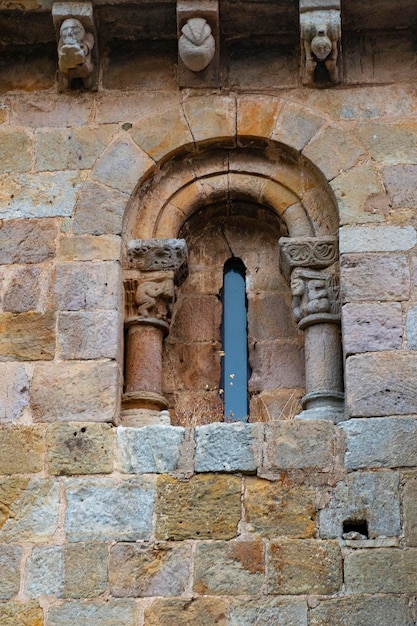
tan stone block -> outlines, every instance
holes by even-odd
[[[222,311],[222,305],[218,298],[214,295],[195,295],[193,296],[186,296],[177,301],[175,309],[175,316],[170,329],[170,335],[173,340],[186,341],[220,341],[220,330]]]
[[[39,263],[55,256],[56,250],[56,239],[58,232],[58,224],[55,220],[49,219],[20,219],[3,221],[0,231],[0,264],[29,263]]]
[[[41,171],[90,169],[109,144],[113,136],[118,130],[118,125],[103,125],[96,127],[84,126],[67,129],[39,129],[35,134],[34,150],[35,154],[35,168]]]
[[[18,474],[35,473],[41,471],[43,467],[43,430],[38,427],[28,426],[19,426],[14,425],[0,427],[0,474]]]
[[[111,473],[113,468],[113,430],[109,424],[76,423],[72,422],[64,424],[60,423],[52,424],[48,427],[46,436],[47,456],[47,469],[50,474],[65,475]]]
[[[183,105],[185,115],[193,137],[196,142],[211,138],[236,138],[236,104],[234,98],[230,98],[222,96],[211,97],[209,96],[200,96],[187,98]]]
[[[293,538],[305,538],[314,537],[316,528],[315,494],[313,489],[300,485],[283,482],[268,481],[255,477],[245,477],[245,486],[244,506],[246,511],[246,518],[250,531],[265,537],[285,536]]]
[[[288,207],[295,205],[298,201],[298,196],[283,185],[274,181],[268,181],[265,184],[262,190],[262,201],[268,205],[273,207],[276,212],[280,215],[282,215]]]
[[[194,591],[203,595],[230,595],[257,594],[263,583],[265,571],[265,550],[263,542],[259,540],[252,541],[238,540],[237,541],[223,542],[197,543],[194,561]]]
[[[119,543],[112,546],[110,553],[109,580],[112,596],[117,597],[179,596],[184,593],[189,580],[191,564],[191,545],[184,542],[147,544]]]
[[[122,139],[116,140],[105,152],[96,163],[92,175],[93,179],[119,191],[130,194],[134,189],[146,171],[154,165],[154,161],[143,151],[126,136]]]
[[[119,399],[119,370],[117,364],[110,362],[87,362],[83,363],[65,362],[55,362],[35,365],[32,385],[31,404],[34,420],[38,422],[71,421],[110,422],[115,420]]]
[[[287,298],[282,293],[276,292],[257,292],[253,295],[249,293],[248,302],[248,337],[249,343],[256,340],[263,341],[277,339],[282,339],[286,340],[301,337],[293,317],[290,294],[288,289]]]
[[[384,185],[376,167],[369,164],[362,164],[346,172],[344,172],[338,176],[331,182],[331,186],[336,196],[338,203],[340,215],[340,225],[373,222],[379,222],[383,220],[389,210],[386,200],[382,201],[386,196]]]
[[[412,546],[417,546],[417,476],[408,476],[404,487],[403,500],[404,533],[407,545]]]
[[[384,183],[391,200],[391,204],[393,209],[404,208],[415,208],[417,200],[417,195],[415,187],[415,181],[417,173],[417,164],[400,164],[398,165],[385,166],[382,170]]]
[[[384,121],[371,121],[373,122],[364,123],[359,126],[356,132],[358,137],[367,147],[375,161],[387,165],[394,165],[404,163],[415,163],[417,158],[417,124],[413,121],[388,123]]]
[[[22,552],[21,546],[4,544],[0,544],[0,570],[2,574],[0,578],[0,601],[8,600],[18,594],[20,585],[20,567]]]
[[[271,341],[267,342],[262,342],[258,341],[249,346],[249,360],[252,372],[248,387],[250,392],[256,393],[265,389],[276,389],[281,387],[288,388],[303,387],[305,384],[305,376],[304,353],[303,346],[289,343]]]
[[[118,311],[71,311],[58,313],[58,345],[61,358],[66,360],[81,359],[89,360],[103,358],[116,359],[121,356],[121,319]]]
[[[345,582],[348,593],[363,593],[374,594],[378,593],[403,594],[417,594],[417,551],[414,547],[406,550],[395,548],[382,548],[371,550],[355,550],[345,558]]]
[[[56,266],[55,285],[54,292],[56,308],[61,311],[104,310],[117,310],[121,307],[122,297],[122,286],[120,265],[117,261],[91,262],[75,262],[61,263]]]
[[[0,128],[0,172],[21,172],[30,171],[32,162],[31,147],[31,139],[27,132],[11,127],[6,127]]]
[[[157,600],[145,609],[145,617],[144,626],[186,626],[227,626],[227,604],[223,599],[210,597],[203,598],[189,599],[165,599]]]
[[[0,422],[12,422],[20,418],[23,412],[28,405],[29,401],[29,388],[30,386],[29,379],[23,364],[10,362],[4,362],[0,364],[0,378],[2,382],[0,386]]]
[[[312,161],[321,170],[329,181],[334,178],[343,171],[348,169],[355,165],[363,154],[363,148],[352,136],[334,127],[328,127],[313,139],[302,151],[304,155]]]
[[[60,260],[67,261],[91,261],[96,260],[100,261],[115,260],[120,259],[121,239],[118,235],[109,235],[95,236],[86,234],[74,237],[73,236],[63,235],[58,239],[58,256]]]
[[[283,143],[295,149],[300,151],[307,145],[320,129],[324,122],[324,118],[295,103],[286,103],[278,117],[276,126],[271,134],[271,138],[275,140]]]
[[[342,560],[339,546],[337,541],[322,541],[311,539],[300,540],[282,539],[271,542],[270,547],[268,571],[269,572],[268,593],[287,595],[308,594],[335,594],[342,586]]]
[[[406,255],[395,253],[386,254],[380,253],[354,253],[341,255],[341,264],[342,299],[346,302],[363,302],[376,301],[383,302],[408,300],[410,293],[410,271]],[[392,241],[391,237],[388,241]]]
[[[128,194],[119,191],[98,183],[87,181],[80,191],[74,213],[74,233],[79,234],[89,234],[93,235],[112,234],[121,234],[123,214],[129,198]]]
[[[219,386],[221,367],[220,369],[221,349],[220,342],[200,343],[188,343],[190,344],[177,343],[173,346],[165,342],[165,348],[167,351],[163,361],[163,389],[167,392],[173,392],[193,389],[198,390],[215,389]]]
[[[53,360],[55,351],[55,315],[51,313],[24,312],[26,313],[6,313],[0,314],[0,361],[11,360],[25,361],[42,360]]]
[[[98,596],[105,592],[107,586],[108,564],[108,546],[104,542],[100,543],[78,543],[68,544],[63,547],[64,571],[64,576],[62,597],[67,598],[89,598]]]
[[[281,101],[267,96],[259,95],[261,96],[240,96],[237,101],[237,132],[238,136],[244,136],[271,137],[276,121],[277,115],[282,106]]]
[[[92,115],[95,104],[94,98],[86,97],[78,97],[74,99],[71,94],[59,94],[49,90],[47,93],[37,93],[26,98],[16,98],[14,102],[13,111],[13,119],[14,123],[36,128],[43,127],[69,127],[87,124]]]
[[[29,266],[16,266],[4,273],[7,283],[4,290],[3,305],[3,311],[10,312],[45,311],[50,305],[50,284],[51,272],[39,267]]]
[[[264,178],[256,175],[247,174],[230,172],[228,175],[228,186],[231,197],[239,199],[243,196],[247,196],[248,199],[251,199],[256,202],[261,202],[262,194],[266,184],[267,184]],[[210,183],[210,179],[204,182]]]
[[[38,602],[34,600],[29,602],[20,602],[0,603],[0,622],[1,626],[44,626],[44,620],[43,611]]]
[[[188,144],[193,141],[190,131],[182,111],[175,107],[162,112],[158,117],[158,122],[156,125],[153,115],[147,118],[142,119],[134,125],[130,132],[131,136],[141,149],[152,157],[156,161],[180,146]]]
[[[178,90],[171,92],[167,90],[160,92],[142,90],[140,99],[136,93],[117,92],[102,94],[98,94],[95,99],[95,103],[96,111],[95,118],[98,124],[106,123],[133,124],[145,118],[150,118],[152,115],[156,123],[159,116],[162,112],[179,105],[179,97]]]
[[[196,475],[188,481],[180,481],[169,476],[158,476],[158,496],[156,508],[156,538],[161,539],[183,540],[188,538],[201,539],[231,539],[237,535],[237,528],[241,515],[241,478],[234,476],[207,474]]]

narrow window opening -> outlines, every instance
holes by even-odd
[[[236,258],[231,258],[224,265],[222,298],[223,302],[222,333],[223,358],[222,363],[222,387],[224,394],[224,421],[248,421],[248,388],[249,372],[247,334],[247,303],[245,283],[245,277],[246,271],[245,266],[241,260]]]
[[[356,538],[359,536],[363,537],[368,538],[368,524],[366,519],[348,519],[343,522],[343,538]]]

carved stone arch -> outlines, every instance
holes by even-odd
[[[167,301],[173,296],[173,286],[184,270],[184,259],[176,260],[175,248],[182,245],[178,238],[181,230],[191,217],[221,203],[229,205],[241,202],[260,207],[274,216],[281,225],[282,268],[292,289],[296,320],[305,333],[307,384],[301,417],[339,421],[342,417],[342,399],[341,352],[339,334],[338,267],[337,237],[338,217],[336,202],[330,187],[319,169],[296,150],[278,142],[250,136],[238,138],[237,142],[214,140],[184,146],[154,166],[131,199],[125,215],[123,257],[128,313],[127,379],[129,383],[125,397],[125,415],[144,409],[156,411],[166,408],[162,394],[161,381],[162,358],[155,359],[155,353],[161,354],[163,337],[169,332],[170,304],[151,302],[161,297]],[[138,353],[142,362],[148,364],[148,374],[130,375],[129,370],[139,371]],[[151,379],[158,379],[157,388],[139,389],[141,376],[148,387]],[[144,249],[153,259],[146,269],[138,260],[143,257]],[[146,302],[137,302],[138,292],[149,292]],[[139,287],[144,281],[149,287]],[[145,344],[152,347],[144,351]],[[133,339],[132,327],[137,336]]]

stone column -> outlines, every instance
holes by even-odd
[[[125,382],[122,400],[122,424],[126,426],[141,426],[153,423],[170,423],[167,402],[162,393],[162,353],[163,341],[169,331],[171,312],[174,296],[174,284],[185,278],[187,253],[185,241],[172,239],[154,240],[135,240],[128,243],[128,268],[125,272],[124,282],[125,298]]]
[[[340,333],[340,311],[337,240],[331,238],[281,238],[280,245],[284,271],[290,280],[294,315],[299,327],[305,334],[305,352],[306,394],[302,400],[303,411],[296,419],[330,419],[335,423],[344,420],[344,406],[342,352]]]

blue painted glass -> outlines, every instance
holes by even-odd
[[[223,365],[224,413],[226,421],[247,421],[248,417],[248,358],[247,335],[247,304],[245,284],[245,267],[241,259],[228,259],[224,267],[223,302]]]

